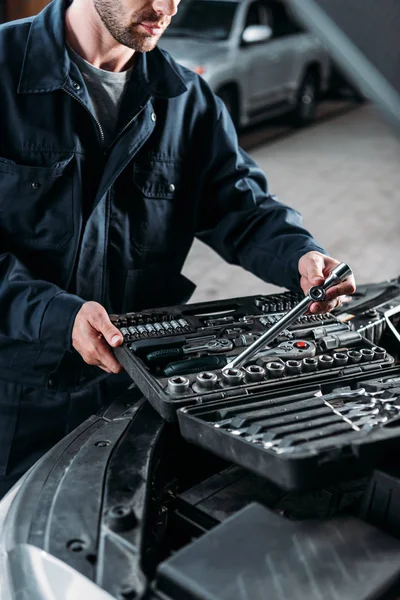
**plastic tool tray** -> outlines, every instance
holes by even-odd
[[[124,344],[115,351],[117,358],[155,409],[169,422],[178,419],[185,438],[219,455],[265,476],[282,486],[291,489],[313,485],[321,474],[345,468],[349,471],[363,462],[361,455],[377,454],[381,443],[396,438],[397,407],[393,402],[383,402],[379,396],[331,399],[335,389],[343,388],[345,392],[364,385],[364,381],[384,377],[396,379],[397,373],[392,356],[331,315],[308,315],[301,317],[277,338],[271,347],[264,348],[242,368],[233,370],[224,368],[231,358],[239,354],[303,297],[288,292],[272,296],[258,296],[164,308],[123,315],[111,315],[112,320],[124,335]]]

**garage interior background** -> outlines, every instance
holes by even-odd
[[[37,13],[41,10],[48,4],[48,0],[1,0],[0,3],[2,11],[0,16],[5,20],[12,20],[26,17]]]
[[[267,173],[271,190],[284,202],[293,206],[303,214],[306,226],[332,255],[352,265],[359,283],[380,281],[396,277],[400,272],[399,258],[400,250],[400,213],[398,206],[400,142],[377,110],[367,105],[349,107],[336,116],[299,131],[287,131],[266,143],[254,144],[252,138],[255,132],[245,133],[242,143]],[[198,287],[192,300],[197,301],[251,294],[272,292],[278,288],[264,283],[237,267],[226,265],[215,253],[199,242],[195,242],[184,271],[186,276],[195,281]],[[0,21],[22,18],[37,13],[47,4],[49,0],[0,0]],[[268,123],[257,126],[257,137],[260,129],[275,127]]]

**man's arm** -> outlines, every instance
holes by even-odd
[[[64,351],[77,350],[88,364],[96,365],[108,372],[120,372],[120,367],[107,345],[116,346],[122,344],[122,335],[112,324],[104,308],[94,302],[86,302],[77,296],[68,293],[51,283],[35,279],[24,265],[13,254],[4,253],[0,255],[0,335],[10,339],[28,342],[49,344],[54,352],[57,363]]]
[[[303,226],[303,221],[299,212],[282,203],[274,196],[270,194],[266,177],[260,168],[239,146],[236,131],[224,106],[219,102],[219,117],[214,131],[208,170],[205,177],[205,186],[202,208],[200,212],[197,236],[216,251],[229,263],[239,265],[266,281],[289,289],[306,291],[326,276],[339,261],[330,258],[326,251]],[[332,299],[343,293],[354,293],[354,280],[347,284],[332,289],[328,297],[331,303],[319,306],[319,311],[332,309],[338,303]]]

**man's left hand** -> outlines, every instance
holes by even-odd
[[[301,257],[298,264],[299,272],[301,276],[300,284],[304,293],[307,294],[311,287],[321,285],[336,266],[341,263],[336,260],[321,253],[316,251],[311,251]],[[341,305],[346,295],[350,295],[354,293],[356,289],[355,278],[351,276],[343,282],[331,288],[326,292],[326,301],[310,304],[309,313],[322,313],[329,312]]]

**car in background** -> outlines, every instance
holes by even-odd
[[[206,80],[214,92],[223,99],[237,128],[243,127],[266,118],[286,113],[290,114],[297,125],[307,124],[314,120],[319,96],[327,90],[330,73],[330,59],[323,45],[303,29],[291,18],[283,0],[182,0],[178,13],[172,20],[159,45],[170,53],[177,62],[196,72]]]

